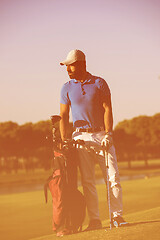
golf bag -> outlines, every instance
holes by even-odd
[[[75,233],[82,230],[82,224],[85,218],[86,206],[83,194],[78,190],[77,185],[77,162],[76,151],[74,147],[73,148],[58,150],[54,151],[54,155],[53,172],[52,176],[49,177],[44,187],[46,201],[47,203],[47,189],[48,187],[52,195],[53,209],[53,230],[57,232],[62,231],[66,229],[70,231],[70,233]]]

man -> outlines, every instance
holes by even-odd
[[[76,49],[69,52],[66,60],[60,63],[62,65],[66,65],[68,74],[71,80],[63,85],[61,92],[60,109],[61,120],[60,123],[60,129],[62,140],[67,139],[67,132],[69,121],[69,116],[70,106],[72,112],[74,131],[72,135],[73,139],[78,140],[84,140],[86,145],[93,146],[98,149],[106,141],[109,145],[108,159],[109,163],[109,178],[111,190],[110,191],[111,205],[112,221],[115,226],[120,226],[126,223],[122,217],[122,191],[119,176],[115,151],[112,140],[112,133],[113,121],[110,89],[104,79],[91,75],[86,69],[86,61],[85,54],[81,51]],[[86,150],[85,148],[81,147],[77,149],[79,156],[79,166],[81,174],[83,189],[86,201],[88,213],[90,220],[89,225],[86,230],[100,229],[102,226],[99,215],[98,199],[95,182],[95,172],[94,168],[95,162],[95,154]],[[107,180],[104,156],[100,153],[96,158],[102,170],[105,181]]]

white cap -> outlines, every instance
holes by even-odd
[[[65,60],[62,62],[60,62],[60,65],[69,65],[77,61],[85,61],[85,55],[81,50],[75,49],[76,50],[71,50],[68,54],[66,60]]]

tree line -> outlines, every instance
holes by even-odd
[[[117,124],[114,131],[114,137],[117,153],[119,160],[123,161],[127,160],[130,166],[131,160],[144,160],[147,166],[148,162],[146,161],[149,159],[155,158],[155,159],[160,157],[160,113],[158,113],[153,116],[139,116],[134,118],[130,120],[125,120]]]
[[[27,171],[32,169],[39,168],[50,169],[53,157],[52,134],[52,125],[50,120],[45,121],[40,121],[36,123],[28,123],[21,125],[11,121],[7,122],[0,123],[0,171],[4,171],[9,172],[13,170],[16,171],[23,168]],[[116,147],[117,156],[119,161],[128,161],[129,167],[132,160],[145,160],[146,164],[148,159],[156,158],[160,158],[160,113],[155,114],[157,115],[151,116],[139,116],[129,120],[125,120],[118,123],[114,130],[113,135],[114,143]],[[72,133],[73,129],[72,123],[70,123],[69,128],[70,135]],[[56,127],[59,137],[60,135],[59,130],[59,126],[57,123]]]

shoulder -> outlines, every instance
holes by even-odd
[[[107,82],[101,77],[89,74],[91,75],[91,79],[93,79],[98,88],[99,87],[104,86],[108,86]]]
[[[101,77],[97,77],[96,82],[98,83],[96,84],[103,85],[107,84],[108,85],[106,81],[102,78]]]
[[[62,92],[69,91],[70,88],[72,84],[72,80],[69,81],[65,83],[64,84],[61,89]]]
[[[107,83],[103,78],[96,76],[92,76],[97,87],[100,91],[102,95],[110,95],[111,94],[110,89]]]

